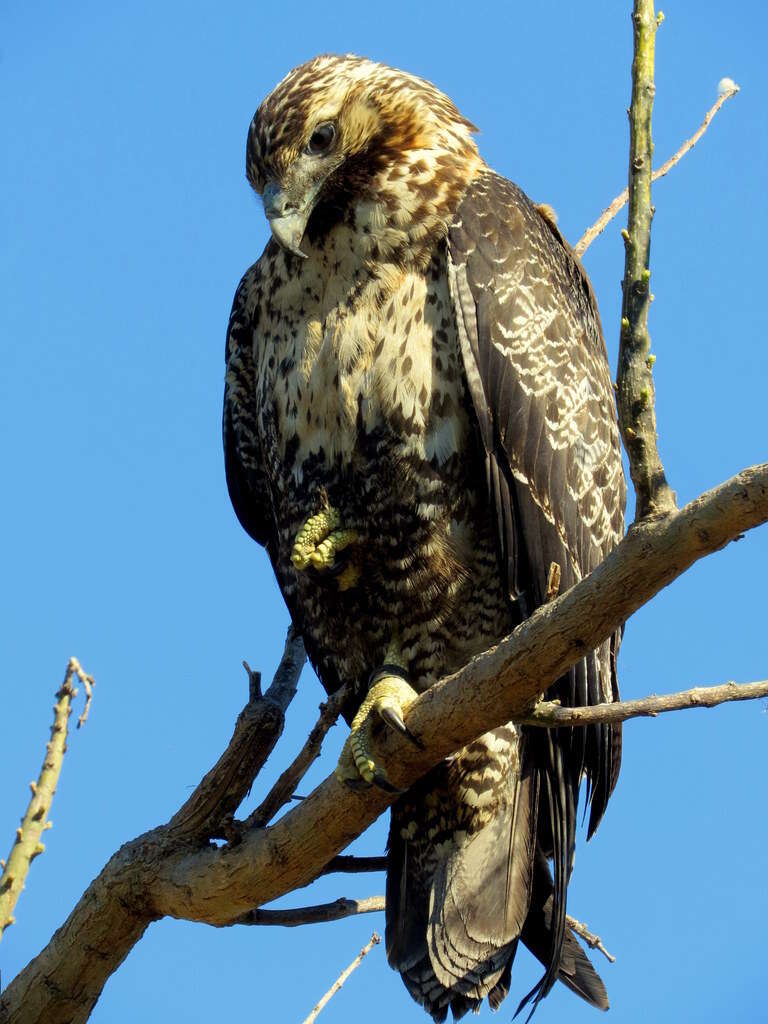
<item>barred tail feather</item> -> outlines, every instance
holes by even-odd
[[[411,995],[438,1021],[444,1020],[450,1007],[456,1019],[488,998],[495,1009],[508,992],[511,967],[529,908],[533,879],[538,801],[538,773],[528,767],[520,738],[511,728],[492,738],[514,745],[506,752],[502,798],[478,830],[456,829],[453,836],[425,847],[423,836],[410,840],[403,837],[396,807],[390,837],[387,884],[387,951],[390,964],[400,972]],[[434,795],[427,786],[417,797],[425,806],[410,805],[406,817],[427,821],[431,812],[427,798]]]

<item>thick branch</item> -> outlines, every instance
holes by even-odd
[[[543,690],[566,671],[568,667],[614,632],[633,612],[705,554],[717,550],[747,529],[768,519],[768,463],[746,471],[673,514],[636,524],[617,548],[588,578],[533,613],[509,638],[421,696],[409,710],[408,725],[426,744],[423,752],[388,732],[381,740],[377,754],[395,785],[405,788],[438,761],[492,727],[527,716]],[[393,799],[376,788],[360,794],[349,792],[332,776],[268,830],[249,833],[235,850],[205,850],[167,863],[154,888],[157,912],[219,924],[311,881],[328,861],[366,828]]]
[[[727,100],[736,95],[740,87],[727,78],[720,83],[718,98],[707,112],[702,123],[694,134],[686,140],[673,155],[660,167],[653,172],[651,180],[655,182],[666,175],[696,144],[704,134],[713,119]],[[629,198],[629,189],[625,188],[603,212],[596,222],[587,229],[573,248],[574,253],[581,258],[589,247],[627,203]]]
[[[332,774],[309,796],[269,828],[250,830],[239,844],[231,848],[169,844],[161,829],[135,841],[114,856],[43,952],[10,984],[0,1000],[11,1024],[79,1024],[89,1013],[75,998],[87,977],[90,1006],[116,964],[112,954],[119,950],[119,963],[150,919],[164,915],[223,924],[312,881],[337,854],[364,830],[394,798],[375,788],[358,794],[345,789]],[[408,712],[408,726],[426,744],[423,752],[387,730],[375,752],[394,784],[404,788],[446,756],[484,732],[507,721],[525,719],[545,689],[574,663],[615,631],[633,613],[701,557],[718,550],[750,528],[768,520],[768,463],[746,470],[678,511],[636,523],[622,542],[590,576],[539,609],[507,639],[419,697]],[[139,925],[125,938],[111,926],[139,914]],[[91,946],[94,937],[110,936],[104,960],[93,957]]]
[[[93,678],[84,672],[77,659],[73,657],[69,660],[63,682],[57,693],[50,739],[46,746],[44,761],[37,781],[29,782],[32,795],[20,826],[17,830],[11,851],[6,861],[0,861],[3,870],[0,876],[0,939],[6,927],[15,923],[13,912],[26,880],[32,861],[46,849],[40,838],[43,832],[51,828],[52,824],[48,818],[67,747],[68,722],[72,711],[72,700],[78,694],[72,683],[74,675],[81,681],[86,692],[85,706],[78,722],[80,728],[87,719],[92,697]]]
[[[629,202],[628,227],[622,232],[625,242],[625,264],[617,387],[617,394],[620,428],[630,464],[630,471],[636,494],[636,520],[653,513],[668,512],[676,507],[675,497],[667,482],[658,452],[654,403],[655,396],[647,319],[650,300],[650,273],[649,266],[652,211],[651,202],[652,153],[651,118],[654,93],[654,53],[657,24],[654,14],[653,0],[635,0],[633,17],[634,37],[634,58],[632,68],[632,96],[629,114],[630,123]]]
[[[712,708],[722,703],[756,699],[768,696],[768,680],[743,684],[731,682],[711,687],[699,687],[667,695],[653,695],[640,699],[576,708],[564,707],[555,702],[540,701],[529,715],[518,724],[549,728],[567,726],[584,726],[596,723],[615,723],[638,717],[655,717],[661,713],[692,708]]]

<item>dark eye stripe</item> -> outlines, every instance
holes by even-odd
[[[328,122],[317,126],[313,132],[307,145],[306,150],[310,155],[320,155],[328,151],[334,140],[336,135],[336,129],[334,123]]]

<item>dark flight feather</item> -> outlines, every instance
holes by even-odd
[[[554,895],[552,880],[545,858],[540,855],[536,858],[533,889],[529,913],[521,935],[522,942],[544,966],[548,965],[552,944],[552,910]],[[605,987],[572,930],[566,927],[557,979],[591,1005],[603,1011],[610,1007]],[[519,1003],[516,1013],[520,1012],[535,995],[536,988]]]

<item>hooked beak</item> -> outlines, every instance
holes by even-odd
[[[311,203],[301,209],[292,204],[278,184],[273,181],[268,183],[264,189],[262,197],[266,216],[269,222],[272,235],[282,248],[303,259],[308,258],[300,246],[312,208]]]

